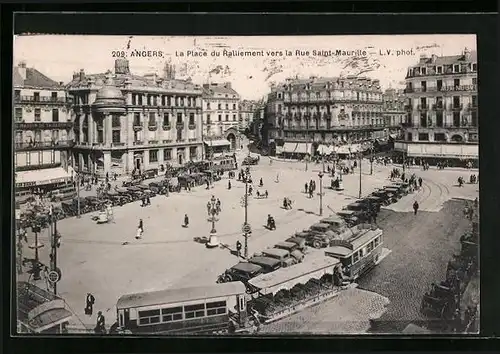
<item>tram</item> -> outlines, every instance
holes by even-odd
[[[351,238],[346,240],[338,239],[331,241],[331,246],[325,250],[325,255],[339,259],[342,265],[345,270],[345,274],[353,281],[354,281],[374,267],[379,261],[382,253],[383,237],[383,233],[381,229],[369,229],[367,230],[362,230]]]
[[[132,294],[125,295],[119,298],[116,306],[117,312],[117,323],[111,328],[113,333],[151,334],[156,335],[187,333],[205,334],[210,333],[239,333],[252,327],[247,315],[247,308],[245,296],[246,288],[242,282],[230,282],[210,286],[173,289]]]

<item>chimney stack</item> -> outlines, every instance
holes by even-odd
[[[224,85],[225,88],[230,89],[232,88],[232,84],[230,82],[226,82]]]
[[[25,79],[26,81],[26,62],[22,61],[18,64],[18,72],[24,81]]]
[[[80,69],[79,75],[80,81],[83,81],[85,78],[85,73],[84,69]]]

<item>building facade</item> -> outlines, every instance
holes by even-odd
[[[411,157],[478,159],[478,124],[477,71],[477,57],[476,52],[465,49],[461,55],[439,57],[435,55],[429,56],[423,55],[416,64],[408,69],[405,93],[408,99],[407,112],[407,120],[403,123],[404,129],[404,140],[396,144],[396,148]]]
[[[383,95],[383,111],[384,123],[387,131],[390,136],[394,138],[400,137],[402,125],[406,120],[407,113],[405,108],[406,104],[406,99],[405,95],[404,90],[391,88],[386,90]]]
[[[240,113],[240,96],[232,87],[231,83],[227,82],[222,84],[217,83],[203,84],[203,111],[204,139],[206,148],[217,146],[218,152],[227,151],[238,149],[240,145],[240,135],[239,131],[240,123],[239,119]]]
[[[255,101],[247,100],[242,100],[240,104],[239,121],[239,130],[244,131],[250,127],[256,114],[256,112],[260,107],[259,103]]]
[[[28,68],[24,62],[13,68],[14,136],[15,181],[17,189],[46,188],[67,181],[71,176],[68,171],[69,153],[73,143],[72,129],[73,125],[69,113],[71,101],[67,98],[64,85],[49,78],[34,68]]]
[[[321,143],[332,144],[339,144],[349,142],[359,142],[384,136],[384,127],[382,93],[379,81],[364,77],[347,76],[336,78],[325,78],[311,77],[307,79],[289,79],[285,82],[271,88],[271,92],[268,96],[263,133],[263,142],[272,148],[272,144],[277,140],[281,142],[296,142],[300,144],[308,143],[313,148]],[[306,153],[315,153],[305,146]],[[302,146],[296,150],[303,150]]]
[[[127,174],[139,170],[144,170],[168,165],[177,166],[189,161],[197,161],[202,159],[202,121],[201,117],[202,103],[202,88],[189,81],[175,79],[175,68],[168,64],[162,77],[155,74],[140,76],[131,74],[128,60],[120,59],[115,61],[114,74],[110,71],[104,74],[86,74],[83,69],[73,75],[73,80],[66,86],[74,102],[73,108],[75,137],[74,160],[76,169],[84,173],[96,174],[101,176],[107,173]]]

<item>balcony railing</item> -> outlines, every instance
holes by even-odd
[[[446,129],[477,129],[479,124],[475,123],[462,123],[458,124],[454,123],[444,123],[438,124],[437,122],[431,121],[426,124],[418,123],[410,123],[412,122],[401,123],[402,128],[408,128],[408,127],[412,128],[441,129],[439,128]]]
[[[454,92],[473,91],[477,91],[477,85],[470,84],[472,85],[466,85],[448,86],[428,87],[424,88],[420,87],[416,88],[406,88],[404,89],[404,93],[414,93],[437,92]]]
[[[198,139],[199,138],[189,138],[189,142],[196,142]]]
[[[417,110],[428,110],[429,108],[429,106],[427,105],[417,105]]]
[[[134,123],[133,126],[134,131],[139,131],[143,129],[143,125],[139,123]]]
[[[449,110],[462,110],[463,108],[463,104],[453,104],[449,105]]]
[[[110,145],[113,147],[124,147],[125,145],[125,143],[123,142],[114,142]]]
[[[140,140],[137,140],[133,142],[133,145],[143,145],[144,143],[144,142]]]
[[[63,97],[48,97],[40,96],[42,97],[28,96],[14,96],[14,102],[17,103],[46,104],[68,104],[73,102],[71,98]]]
[[[190,130],[194,130],[196,127],[196,125],[194,124],[189,124],[189,126],[188,126]]]
[[[25,150],[49,149],[65,148],[69,148],[74,146],[74,141],[72,140],[61,140],[63,141],[49,142],[15,142],[14,147],[18,150],[22,149]]]
[[[162,127],[164,131],[167,131],[171,129],[171,128],[170,124],[164,124]]]
[[[165,139],[161,141],[163,142],[161,143],[168,144],[173,142],[173,140],[171,139]]]
[[[176,128],[180,129],[184,128],[184,122],[176,122]]]
[[[73,126],[73,122],[33,122],[25,123],[22,121],[20,122],[15,122],[15,129],[22,130],[34,130],[55,129],[71,129]]]
[[[438,104],[433,104],[432,109],[435,110],[443,110],[444,108],[444,104],[442,103],[436,103]]]
[[[155,123],[156,124],[148,124],[148,129],[151,131],[156,131],[158,127],[159,126]]]
[[[61,165],[61,163],[51,163],[49,164],[43,164],[31,165],[19,166],[15,167],[15,171],[17,172],[24,171],[39,170],[53,168],[60,167]]]

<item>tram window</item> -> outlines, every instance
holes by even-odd
[[[194,318],[195,316],[195,312],[186,312],[185,314],[185,318],[188,319]]]
[[[150,324],[159,323],[160,321],[160,317],[158,316],[153,316],[155,317],[150,317],[150,322],[149,322]]]
[[[211,308],[226,307],[226,301],[219,301],[217,302],[207,303],[206,305],[207,309]]]
[[[359,253],[357,252],[356,251],[353,255],[353,263],[357,263],[355,262],[359,261]]]
[[[160,311],[158,308],[157,310],[139,311],[139,317],[147,317],[158,316],[160,315]]]
[[[363,258],[364,256],[364,252],[365,254],[364,249],[360,249],[362,250],[359,250],[359,258]]]
[[[197,304],[199,305],[194,305],[184,306],[184,311],[186,312],[199,310],[203,310],[205,309],[205,305],[203,304]]]
[[[163,315],[162,317],[162,321],[165,322],[169,322],[173,320],[172,315]]]
[[[170,314],[181,313],[182,315],[182,307],[176,307],[172,308],[163,308],[162,310],[162,314]]]
[[[140,318],[139,320],[139,324],[143,325],[148,324],[149,324],[149,317],[144,317],[146,318]]]
[[[182,313],[180,314],[173,314],[173,318],[174,322],[176,320],[182,320]]]
[[[196,311],[195,313],[195,317],[199,318],[200,317],[204,317],[205,315],[205,311],[203,310],[201,311]]]

